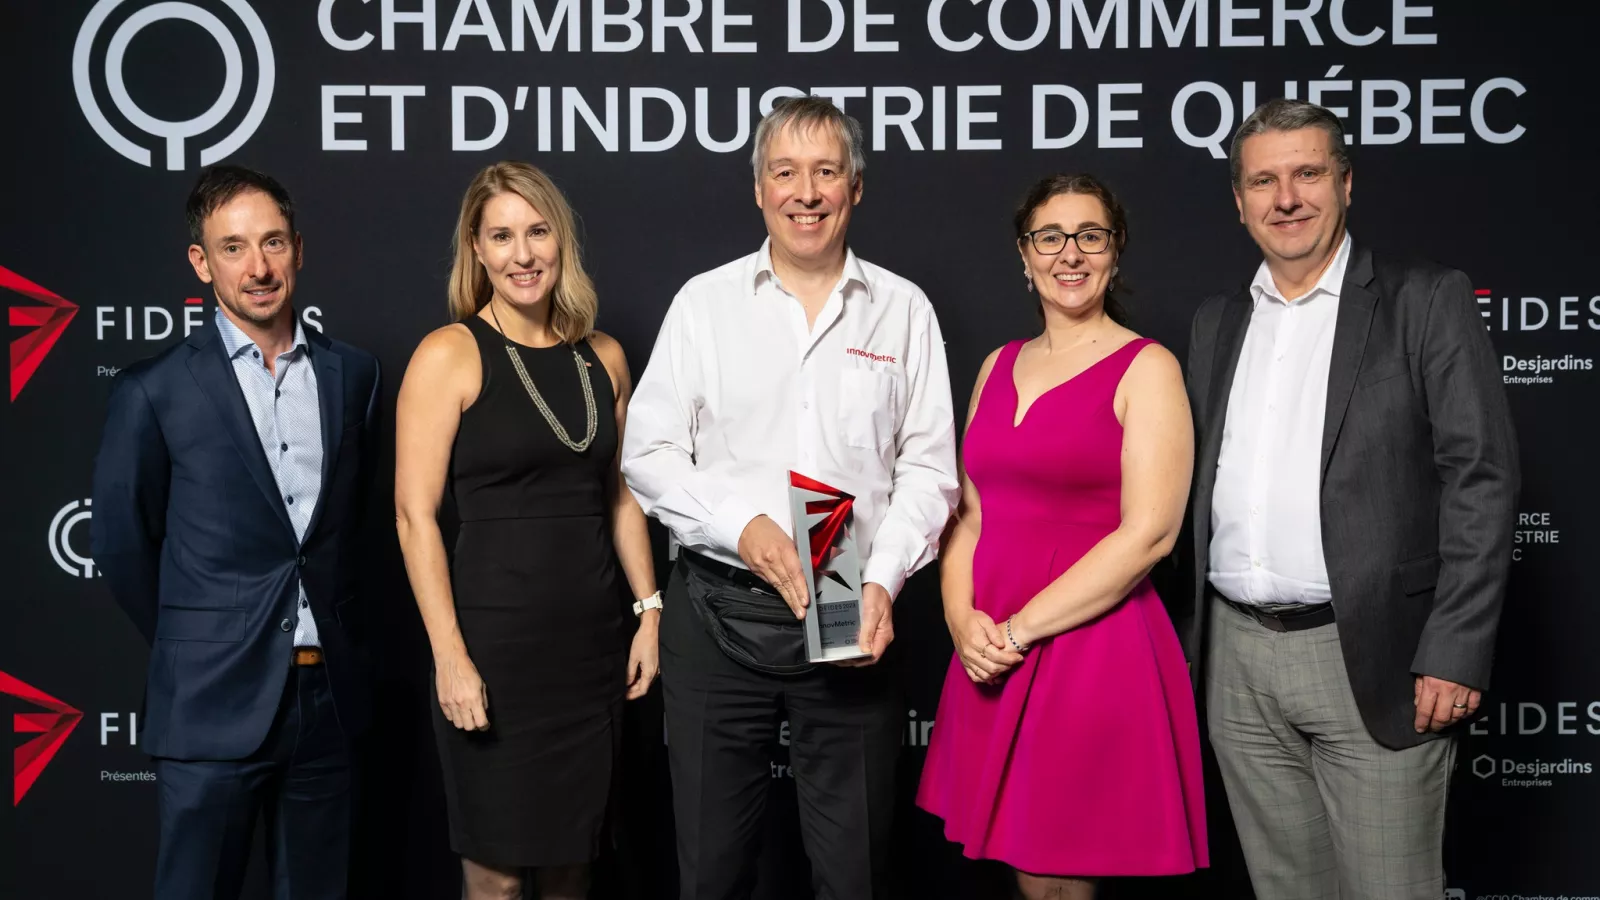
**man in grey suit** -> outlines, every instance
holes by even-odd
[[[1443,894],[1442,841],[1446,795],[1459,721],[1476,711],[1489,676],[1510,558],[1519,473],[1515,438],[1496,361],[1466,275],[1430,263],[1395,259],[1354,243],[1345,228],[1353,178],[1340,119],[1301,100],[1272,100],[1253,113],[1236,132],[1231,153],[1233,189],[1241,220],[1265,256],[1249,288],[1206,300],[1193,319],[1187,376],[1199,450],[1191,526],[1196,615],[1187,631],[1193,672],[1256,894],[1264,900],[1437,900]]]

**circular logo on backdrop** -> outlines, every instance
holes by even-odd
[[[70,575],[85,578],[93,578],[96,572],[92,558],[79,553],[74,549],[72,535],[76,526],[92,518],[92,500],[71,501],[57,512],[50,523],[48,533],[49,550],[56,564]]]
[[[133,128],[155,139],[164,151],[165,168],[173,171],[184,169],[186,141],[211,134],[244,98],[244,63],[241,45],[222,19],[207,9],[190,2],[159,2],[146,4],[118,24],[101,54],[96,51],[96,38],[112,13],[127,0],[98,0],[78,32],[73,55],[73,81],[80,108],[97,134],[114,150],[142,166],[152,166],[152,149],[126,136],[107,119],[95,95],[93,77],[96,65],[103,69],[106,90],[114,107]],[[171,19],[185,20],[199,26],[216,42],[225,60],[225,77],[218,96],[209,109],[194,118],[182,121],[161,120],[145,112],[130,95],[123,80],[124,57],[130,44],[148,24]],[[232,130],[198,152],[201,167],[222,160],[242,146],[260,125],[272,98],[275,70],[270,41],[261,20],[245,0],[220,0],[244,25],[257,61],[257,81],[243,120]]]

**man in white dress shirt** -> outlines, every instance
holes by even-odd
[[[1250,115],[1234,138],[1231,165],[1239,216],[1265,256],[1247,290],[1208,299],[1194,317],[1187,374],[1199,447],[1188,549],[1197,611],[1187,633],[1194,675],[1256,895],[1264,900],[1436,900],[1443,894],[1442,841],[1446,796],[1457,734],[1487,688],[1509,564],[1519,475],[1516,443],[1496,362],[1467,276],[1431,263],[1392,258],[1353,242],[1345,226],[1353,179],[1340,119],[1302,100],[1272,100]]]
[[[894,677],[878,663],[893,638],[892,601],[910,575],[931,560],[957,496],[953,410],[943,343],[932,306],[915,284],[857,258],[845,243],[852,210],[862,197],[864,159],[861,126],[825,99],[782,99],[757,128],[753,158],[755,198],[770,236],[757,252],[692,278],[675,297],[629,407],[621,467],[645,511],[664,523],[681,549],[665,598],[661,637],[664,702],[677,831],[681,896],[697,900],[748,897],[753,887],[779,709],[785,710],[804,841],[817,897],[860,900],[883,889],[903,714]],[[791,469],[854,495],[854,536],[862,559],[863,615],[859,647],[869,655],[852,665],[808,665],[798,642],[808,594],[792,539],[787,491]],[[723,649],[738,644],[737,660]]]

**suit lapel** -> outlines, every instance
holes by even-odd
[[[1195,575],[1193,583],[1196,610],[1202,610],[1208,569],[1213,493],[1228,402],[1252,308],[1247,288],[1228,299],[1221,313],[1212,345],[1211,368],[1204,409],[1196,410],[1203,437],[1197,458],[1192,521]],[[1205,615],[1196,615],[1194,645],[1199,646],[1204,629]]]
[[[1208,485],[1213,481],[1219,457],[1229,398],[1234,381],[1251,310],[1251,302],[1247,289],[1230,298],[1222,313],[1217,333],[1207,408],[1204,412],[1205,438],[1200,455],[1201,470]]]
[[[188,342],[194,351],[189,357],[188,366],[203,394],[208,398],[219,420],[238,451],[247,471],[265,496],[289,534],[293,536],[293,527],[267,460],[247,405],[216,325],[212,322],[192,335]]]
[[[1362,363],[1373,312],[1379,297],[1370,289],[1373,273],[1371,252],[1358,245],[1351,248],[1351,256],[1339,300],[1328,380],[1325,417],[1321,445],[1319,479],[1326,477],[1332,451],[1346,415],[1357,375]]]
[[[311,360],[317,382],[323,446],[321,485],[316,506],[305,533],[308,539],[314,532],[325,507],[325,499],[330,491],[330,479],[340,450],[343,428],[343,392],[342,359],[322,334],[313,335],[307,328],[307,340],[311,350]]]

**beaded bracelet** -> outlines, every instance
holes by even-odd
[[[1029,648],[1017,642],[1012,631],[1012,623],[1014,615],[1006,620],[1005,625],[1006,637],[1013,647],[1018,653],[1024,653]]]

